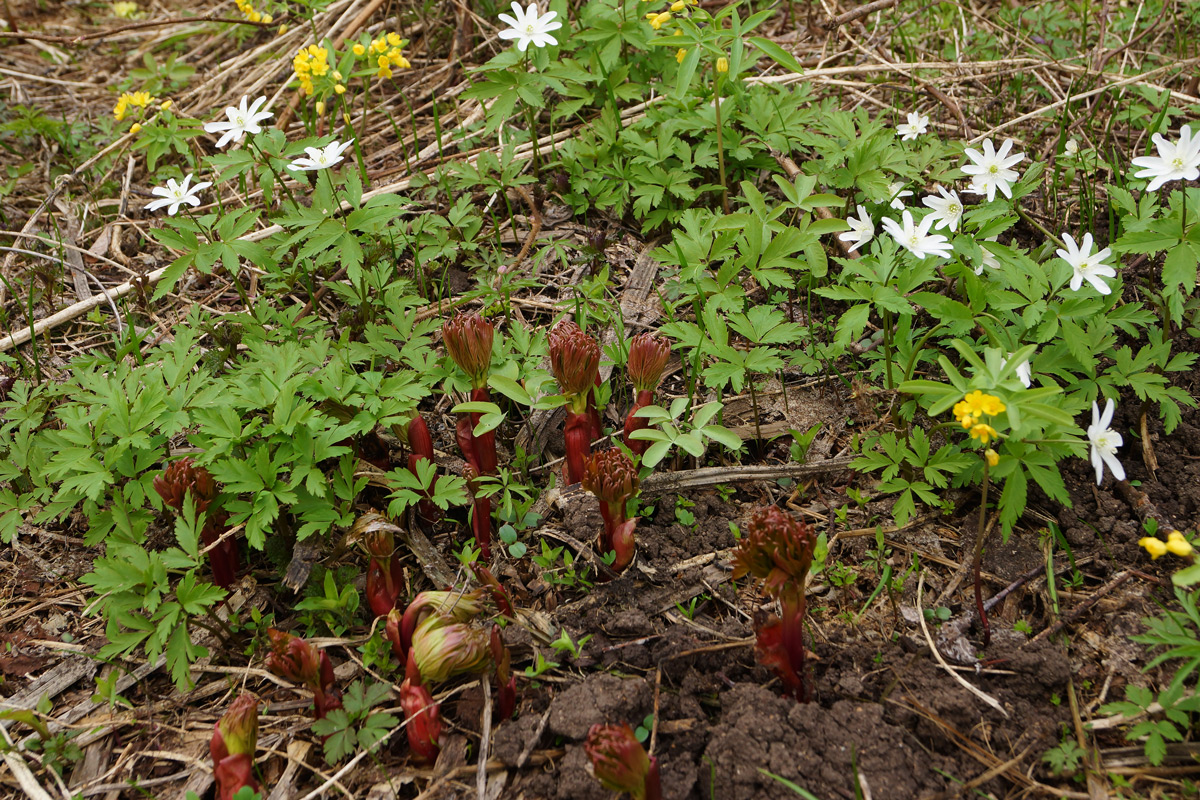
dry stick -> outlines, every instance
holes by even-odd
[[[859,19],[877,11],[889,8],[897,4],[898,0],[874,0],[874,1],[858,7],[850,11],[822,22],[818,23],[821,28],[830,32],[841,26]]]
[[[71,44],[78,44],[88,40],[100,39],[130,30],[202,22],[214,22],[249,25],[255,27],[274,27],[282,21],[273,21],[269,23],[248,21],[250,20],[206,15],[207,16],[178,18],[129,24],[112,29],[74,36],[58,36],[32,33],[0,32],[0,37]]]
[[[672,473],[655,473],[641,483],[642,494],[659,494],[691,488],[743,481],[776,480],[782,478],[803,478],[848,469],[854,459],[849,457],[824,460],[818,463],[738,467],[712,467]]]
[[[1099,588],[1093,595],[1055,623],[1039,633],[1027,642],[1025,646],[1031,645],[1048,637],[1060,631],[1067,625],[1078,619],[1093,607],[1099,600],[1133,576],[1133,572],[1126,570],[1119,573],[1108,582]]]
[[[486,678],[481,678],[480,682],[483,698],[483,704],[481,726],[481,738],[477,768],[476,781],[477,796],[478,800],[486,800],[488,755],[490,743],[490,731],[492,720],[492,702],[489,685]]]
[[[942,668],[954,679],[971,693],[1001,713],[1006,717],[1010,716],[996,699],[978,689],[964,679],[948,665],[942,656],[930,634],[926,621],[922,601],[924,582],[924,572],[920,571],[917,592],[917,613],[923,633],[935,659]]]

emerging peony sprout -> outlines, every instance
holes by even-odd
[[[516,704],[516,676],[510,670],[510,654],[508,648],[504,645],[498,625],[493,625],[490,634],[490,650],[495,669],[494,674],[497,692],[496,710],[498,720],[505,720],[511,718],[515,710]]]
[[[432,438],[427,424],[420,413],[416,413],[404,430],[407,443],[411,451],[408,457],[408,469],[414,476],[418,476],[417,465],[421,460],[434,461],[434,452]],[[427,496],[418,503],[418,510],[422,517],[430,522],[435,522],[441,518],[440,510]],[[430,493],[434,489],[437,480],[435,476],[429,489]]]
[[[394,649],[398,646],[405,658],[412,645],[412,639],[417,626],[431,615],[440,614],[453,620],[465,622],[475,618],[481,611],[482,589],[470,592],[444,591],[427,591],[419,593],[408,606],[404,613],[398,629],[398,645],[393,642]]]
[[[416,664],[423,684],[438,684],[458,675],[483,673],[491,663],[491,656],[489,636],[487,632],[467,622],[459,622],[440,614],[432,614],[423,621],[414,632],[409,657]]]
[[[472,387],[471,400],[475,402],[490,402],[487,380],[491,359],[494,330],[493,325],[477,313],[460,313],[443,324],[443,338],[449,356],[467,375]],[[476,437],[472,433],[482,414],[472,413],[459,421],[456,436],[465,459],[474,466],[479,473],[489,475],[495,473],[497,466],[494,430]],[[464,429],[464,424],[468,419],[470,423]]]
[[[331,711],[342,707],[340,693],[334,685],[334,676],[332,663],[325,652],[297,636],[271,628],[267,632],[272,650],[266,660],[266,668],[277,676],[305,686],[314,693],[314,719],[322,719]]]
[[[607,789],[618,792],[627,792],[636,800],[662,800],[657,759],[649,756],[629,725],[625,723],[596,723],[589,731],[584,747],[590,762],[593,776]]]
[[[488,588],[497,607],[501,613],[513,620],[516,616],[508,592],[500,583],[491,570],[477,562],[472,562],[471,568],[477,580]]]
[[[670,351],[669,341],[654,332],[645,332],[631,339],[627,367],[629,376],[637,393],[634,403],[625,419],[623,442],[635,454],[643,455],[649,445],[648,441],[631,439],[631,433],[649,427],[646,418],[634,416],[637,411],[654,403],[654,391],[658,388]]]
[[[215,725],[210,744],[217,800],[231,800],[241,788],[247,787],[256,792],[261,788],[253,775],[254,755],[256,748],[258,725],[258,702],[253,696],[243,693],[236,698]]]
[[[621,572],[631,563],[635,552],[634,530],[637,519],[626,519],[626,501],[636,495],[639,485],[638,472],[632,461],[623,453],[615,448],[595,453],[587,459],[582,483],[584,489],[597,497],[605,528],[600,537],[600,553],[613,551],[617,555],[611,567],[615,572]]]
[[[201,466],[195,466],[189,457],[169,464],[161,476],[154,479],[153,485],[165,504],[177,513],[183,513],[185,496],[190,493],[198,513],[208,512],[201,533],[201,540],[206,548],[218,541],[225,529],[228,516],[222,509],[212,507],[217,495],[216,484],[208,470]],[[230,536],[209,552],[214,584],[229,590],[234,583],[239,564],[237,542]]]
[[[573,322],[564,319],[550,332],[549,341],[551,371],[568,403],[564,433],[566,452],[566,471],[568,484],[583,480],[585,461],[590,452],[590,442],[602,434],[592,388],[599,383],[600,348],[595,339],[585,333]]]
[[[385,616],[395,608],[404,590],[405,585],[403,573],[399,560],[394,557],[395,545],[393,531],[396,527],[376,514],[364,514],[356,521],[352,535],[357,534],[370,556],[366,578],[366,593],[369,604],[376,617]]]
[[[734,559],[734,578],[749,574],[761,581],[765,591],[781,603],[782,619],[769,622],[757,631],[760,660],[776,672],[790,695],[804,703],[810,699],[805,670],[805,652],[803,642],[803,616],[806,609],[805,580],[812,561],[816,538],[809,526],[774,506],[755,509],[750,516]]]
[[[408,674],[400,689],[400,703],[407,719],[406,731],[411,751],[417,761],[430,764],[436,762],[440,749],[439,741],[442,727],[440,717],[440,709],[429,691],[422,683],[414,661],[409,658],[408,665]]]
[[[478,481],[480,476],[476,467],[468,462],[463,469],[463,476],[466,481],[468,492],[472,498],[472,509],[471,516],[472,532],[481,551],[482,558],[486,561],[491,561],[491,500],[489,496],[478,493],[479,486]]]
[[[407,652],[400,635],[400,630],[403,614],[399,609],[393,608],[388,613],[384,628],[386,637],[391,645],[393,653],[401,664],[405,663],[407,656]]]

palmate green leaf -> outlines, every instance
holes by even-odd
[[[176,598],[185,613],[195,616],[205,613],[208,608],[218,603],[225,597],[226,593],[223,589],[207,582],[197,583],[195,570],[191,570],[185,574],[176,586]]]
[[[668,440],[661,440],[651,444],[642,457],[642,465],[649,467],[654,467],[666,456],[672,446],[672,442]],[[634,433],[631,438],[640,438],[644,439],[648,437],[639,437],[637,433],[646,433],[646,430]]]
[[[207,649],[192,642],[186,621],[170,622],[170,636],[164,653],[169,671],[178,691],[189,691],[194,684],[191,678],[190,669],[192,663],[209,654]]]
[[[1197,277],[1197,267],[1200,262],[1200,246],[1191,243],[1181,242],[1169,250],[1164,261],[1162,271],[1162,280],[1165,289],[1170,292],[1176,291],[1181,288],[1185,294],[1189,294],[1195,289]]]

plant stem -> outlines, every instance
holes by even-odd
[[[714,65],[714,103],[718,152],[719,176],[721,185],[723,210],[725,214],[731,214],[731,209],[728,193],[722,129],[720,86],[721,80],[721,73],[716,70]]]
[[[983,646],[987,647],[990,642],[990,624],[982,601],[981,582],[981,560],[986,530],[987,503],[989,484],[989,470],[990,466],[985,457],[978,523],[977,536],[973,559],[973,572],[976,609],[984,633]]]

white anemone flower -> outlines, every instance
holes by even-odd
[[[1167,182],[1178,180],[1193,181],[1200,177],[1200,136],[1193,137],[1190,126],[1184,125],[1180,130],[1178,141],[1173,143],[1156,133],[1152,137],[1158,152],[1158,156],[1143,156],[1132,159],[1132,165],[1143,168],[1133,176],[1140,178],[1153,178],[1145,190],[1152,193]]]
[[[327,169],[339,163],[344,159],[343,152],[352,145],[354,139],[351,139],[342,144],[335,140],[322,148],[311,147],[305,148],[306,157],[299,157],[286,167],[292,171],[311,171]]]
[[[902,198],[911,197],[914,193],[910,190],[905,190],[903,182],[898,181],[888,184],[886,200],[892,208],[903,211],[906,208]]]
[[[200,206],[199,192],[212,185],[211,182],[201,182],[191,185],[194,175],[190,172],[180,184],[174,179],[168,179],[166,187],[156,187],[151,190],[152,194],[162,199],[152,201],[144,207],[146,211],[156,211],[166,206],[169,215],[176,215],[181,205],[186,204],[192,207]]]
[[[857,205],[858,218],[848,217],[846,221],[851,226],[851,231],[840,234],[839,240],[853,244],[846,249],[851,252],[871,241],[875,234],[875,227],[871,217],[863,205]]]
[[[1117,273],[1113,267],[1103,263],[1112,253],[1111,248],[1105,248],[1096,253],[1091,253],[1094,246],[1092,234],[1084,233],[1081,245],[1077,245],[1070,234],[1064,233],[1063,237],[1066,249],[1056,249],[1056,254],[1068,263],[1074,271],[1069,286],[1072,291],[1078,291],[1086,279],[1101,295],[1110,295],[1113,289],[1102,279],[1115,277]]]
[[[952,232],[956,232],[964,211],[963,205],[956,191],[952,190],[948,191],[943,187],[939,185],[935,187],[942,196],[928,195],[922,199],[922,204],[934,210],[931,216],[935,219],[935,231],[945,226]]]
[[[1013,146],[1013,142],[1010,138],[1005,140],[997,152],[990,138],[983,141],[983,152],[972,148],[966,148],[964,154],[973,162],[960,167],[964,173],[971,176],[987,176],[986,180],[977,182],[973,180],[971,192],[984,194],[975,187],[985,189],[989,202],[994,200],[997,188],[1007,197],[1012,198],[1011,184],[1019,179],[1019,173],[1010,168],[1026,158],[1024,152],[1008,155]]]
[[[238,107],[228,106],[225,111],[228,121],[206,123],[203,127],[207,133],[224,133],[215,145],[219,149],[223,148],[230,142],[241,142],[246,134],[259,134],[262,129],[260,123],[273,116],[273,112],[259,109],[268,101],[264,95],[256,99],[248,106],[248,96],[243,96]]]
[[[1096,471],[1098,485],[1102,483],[1105,464],[1109,469],[1116,480],[1124,480],[1126,476],[1125,470],[1116,457],[1116,450],[1123,445],[1123,437],[1110,427],[1115,408],[1113,400],[1108,398],[1103,414],[1101,414],[1097,403],[1093,401],[1093,420],[1086,433],[1090,443],[1090,454],[1091,462]]]
[[[982,275],[985,269],[997,270],[1001,268],[1001,264],[998,258],[986,247],[980,244],[981,258],[981,263],[972,269],[976,275]],[[999,236],[992,236],[983,241],[990,242],[996,242]]]
[[[906,209],[902,215],[903,224],[898,224],[895,220],[888,218],[882,220],[881,225],[898,243],[919,259],[933,254],[948,259],[951,254],[951,247],[946,236],[935,234],[929,234],[929,229],[933,222],[933,215],[926,215],[919,224],[915,223],[911,211]]]
[[[1031,388],[1032,384],[1032,374],[1030,361],[1027,359],[1016,366],[1015,373],[1025,388]],[[1012,355],[1011,352],[1007,357],[1002,360],[1001,368],[1003,369],[1007,365]]]
[[[515,39],[519,50],[524,53],[531,44],[539,48],[548,45],[557,45],[559,41],[549,33],[562,27],[562,23],[554,20],[558,12],[549,11],[539,16],[537,2],[531,2],[524,10],[517,1],[510,5],[515,15],[499,14],[499,19],[510,27],[499,32],[500,38],[507,40]]]
[[[901,135],[901,141],[916,140],[920,134],[926,133],[930,122],[930,116],[917,112],[912,112],[907,114],[907,123],[903,123],[896,126],[896,132]]]

